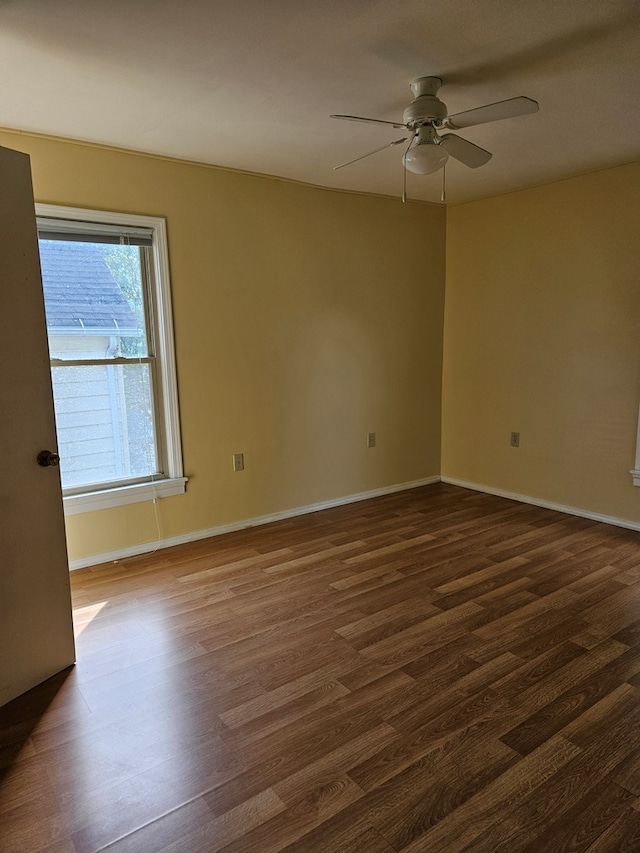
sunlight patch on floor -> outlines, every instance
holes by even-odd
[[[80,636],[87,626],[99,615],[103,608],[108,604],[107,600],[82,607],[74,608],[73,613],[73,618],[75,634],[76,638]]]

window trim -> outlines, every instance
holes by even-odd
[[[629,471],[632,477],[632,482],[634,486],[640,486],[640,409],[639,414],[636,438],[636,444],[635,467]]]
[[[632,482],[633,486],[640,486],[640,412],[638,422],[636,444],[635,467],[629,471],[632,477]]]
[[[105,488],[63,495],[65,515],[87,512],[184,493],[187,480],[183,473],[172,311],[171,302],[166,221],[161,217],[71,207],[41,203],[35,203],[36,218],[42,218],[81,222],[136,228],[150,228],[153,234],[151,250],[154,268],[151,285],[152,311],[156,348],[156,360],[160,401],[157,412],[160,416],[156,438],[158,452],[162,460],[163,475],[150,477],[139,483],[116,486],[110,484]]]

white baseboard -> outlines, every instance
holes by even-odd
[[[449,477],[441,476],[441,481],[445,483],[533,505],[571,515],[585,518],[636,531],[640,531],[640,522],[623,519],[557,503],[503,490],[480,484]]]
[[[434,476],[394,485],[335,499],[295,508],[219,526],[143,543],[128,547],[91,555],[69,561],[69,567],[71,571],[90,566],[110,562],[155,551],[173,546],[216,536],[269,523],[373,498],[440,482],[440,476]]]

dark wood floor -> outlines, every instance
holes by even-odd
[[[76,668],[55,678],[0,711],[0,851],[6,853],[89,853],[106,848],[114,853],[266,853],[304,851],[339,853],[547,851],[640,851],[640,536],[636,533],[444,485],[435,485],[79,572],[72,576],[78,655]]]

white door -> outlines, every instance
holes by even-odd
[[[71,613],[69,581],[59,467],[37,464],[40,451],[56,452],[56,434],[29,156],[0,147],[0,433],[2,456],[0,479],[0,706],[71,664],[75,659]]]

